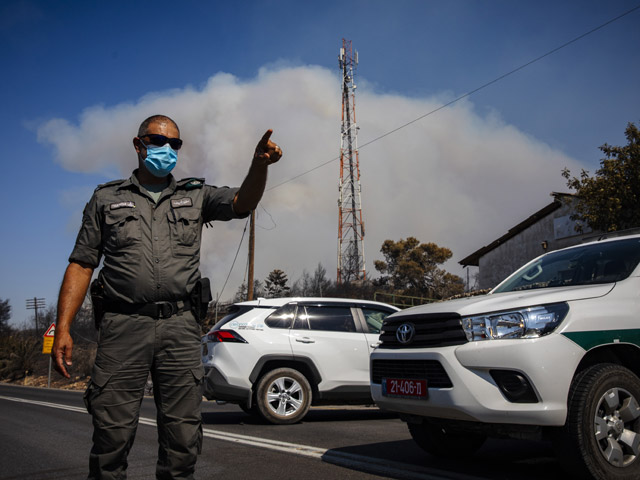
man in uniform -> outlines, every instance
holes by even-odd
[[[270,138],[272,131],[268,130],[258,144],[248,173],[240,188],[206,186],[203,179],[189,178],[177,182],[170,173],[177,161],[177,152],[183,144],[175,121],[163,115],[154,115],[143,122],[133,142],[139,165],[129,179],[111,182],[98,187],[84,210],[82,225],[65,273],[59,296],[56,332],[52,353],[56,370],[68,379],[72,355],[71,324],[85,297],[94,270],[103,258],[103,266],[98,276],[104,313],[99,329],[99,344],[91,379],[85,394],[85,403],[93,418],[94,432],[90,460],[90,479],[126,479],[127,457],[134,440],[145,384],[151,371],[156,406],[159,449],[156,473],[157,479],[192,478],[202,440],[200,383],[203,376],[200,352],[200,328],[196,319],[198,307],[191,294],[200,283],[199,260],[202,225],[212,221],[246,217],[261,199],[266,183],[268,166],[281,158],[282,151]]]

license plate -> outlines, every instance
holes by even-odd
[[[428,395],[427,384],[426,380],[405,379],[391,378],[382,378],[382,395],[389,397],[414,398],[421,399],[426,399]]]

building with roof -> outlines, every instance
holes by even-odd
[[[503,235],[489,244],[479,249],[459,262],[464,267],[474,266],[478,268],[477,289],[485,289],[494,287],[521,266],[545,252],[559,249],[581,243],[585,237],[593,235],[592,230],[585,226],[583,233],[578,233],[575,229],[577,222],[571,219],[571,215],[575,213],[572,206],[575,196],[571,194],[552,192],[553,202],[536,212],[526,219],[510,229]]]

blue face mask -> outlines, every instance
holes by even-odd
[[[150,173],[157,177],[166,177],[173,169],[176,165],[177,161],[177,152],[171,148],[169,144],[167,144],[161,147],[146,146],[147,151],[147,155],[144,161],[144,165],[148,169]]]

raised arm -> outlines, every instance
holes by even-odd
[[[269,129],[263,136],[256,148],[252,162],[249,171],[242,184],[234,200],[233,205],[234,211],[239,214],[245,213],[255,209],[263,195],[267,179],[268,166],[278,161],[282,156],[282,149],[276,144],[270,140],[273,130]]]

